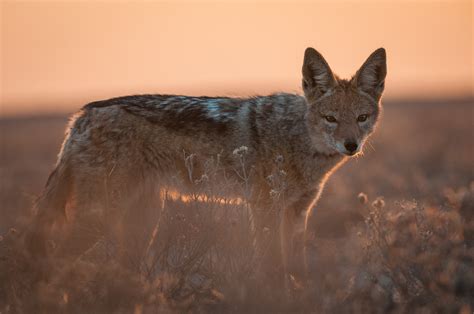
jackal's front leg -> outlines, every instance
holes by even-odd
[[[284,209],[281,220],[280,225],[280,237],[282,260],[283,272],[285,279],[285,285],[288,290],[288,282],[290,273],[289,272],[289,262],[292,254],[293,248],[294,223],[293,213],[288,209]]]
[[[300,199],[284,209],[282,213],[280,224],[280,238],[282,258],[282,262],[285,280],[287,287],[290,280],[294,284],[293,280],[296,273],[303,274],[307,272],[304,251],[304,236],[306,225],[306,216],[314,202],[313,193],[308,193],[303,195]],[[301,243],[297,243],[296,238],[301,235]]]

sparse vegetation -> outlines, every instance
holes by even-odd
[[[125,256],[117,254],[120,246],[109,232],[106,221],[95,221],[95,228],[83,231],[100,233],[100,240],[78,258],[59,256],[46,260],[32,260],[22,246],[21,234],[27,227],[35,194],[39,194],[53,162],[61,137],[66,118],[0,120],[2,180],[0,192],[0,313],[94,313],[217,312],[242,313],[253,312],[380,313],[384,312],[405,313],[471,313],[474,308],[474,258],[473,237],[474,185],[471,105],[388,104],[379,130],[366,148],[365,156],[351,161],[332,177],[311,219],[311,233],[306,242],[310,272],[306,277],[293,276],[291,299],[285,296],[284,286],[264,273],[271,265],[261,257],[272,247],[256,246],[256,236],[263,236],[269,244],[278,231],[270,224],[256,231],[247,202],[218,196],[222,189],[246,188],[246,171],[243,147],[235,151],[236,158],[242,158],[242,186],[231,187],[214,180],[212,171],[196,183],[196,193],[180,199],[173,191],[162,191],[162,202],[151,209],[153,219],[143,219],[143,223],[123,232],[127,250]],[[276,159],[272,190],[277,203],[284,186],[284,175]],[[49,244],[53,253],[61,243],[61,227],[58,223],[56,235]]]

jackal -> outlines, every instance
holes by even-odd
[[[349,157],[360,152],[367,138],[373,131],[379,117],[386,73],[386,54],[383,47],[372,53],[362,66],[350,80],[340,79],[334,74],[321,54],[312,48],[306,48],[302,70],[302,86],[304,95],[282,93],[246,98],[177,96],[173,95],[142,95],[121,97],[89,103],[72,117],[56,165],[47,182],[44,192],[37,202],[38,213],[30,233],[30,246],[33,253],[45,252],[45,243],[54,220],[63,215],[66,205],[75,207],[79,215],[103,215],[135,208],[134,203],[149,199],[157,187],[173,184],[165,178],[181,176],[183,185],[174,188],[192,189],[192,182],[204,174],[203,162],[218,155],[222,167],[232,174],[237,165],[235,155],[245,151],[246,162],[253,167],[253,175],[249,177],[251,189],[249,196],[251,207],[263,208],[271,202],[271,185],[267,182],[273,166],[270,161],[279,158],[285,173],[285,206],[281,209],[279,225],[283,268],[286,273],[293,246],[293,236],[296,229],[305,228],[306,218],[318,199],[329,175]],[[188,172],[191,164],[193,172]]]

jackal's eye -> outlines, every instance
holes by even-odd
[[[369,115],[364,114],[363,115],[359,115],[357,119],[358,122],[365,122],[367,120],[368,116]]]
[[[327,120],[325,121],[327,121],[331,123],[333,123],[337,122],[336,118],[333,116],[328,115],[323,117]]]

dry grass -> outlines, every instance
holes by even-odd
[[[153,210],[153,219],[126,234],[129,249],[125,258],[117,258],[117,242],[106,230],[107,221],[96,221],[94,232],[100,234],[100,241],[77,259],[58,258],[45,261],[31,260],[20,244],[21,233],[31,216],[31,203],[40,192],[54,161],[61,141],[66,118],[60,117],[0,120],[1,145],[0,232],[0,313],[60,312],[89,313],[220,312],[346,312],[365,313],[369,312],[470,313],[474,308],[474,220],[474,188],[472,103],[456,104],[404,104],[387,104],[381,127],[366,148],[364,156],[348,163],[331,178],[311,220],[311,236],[306,245],[309,252],[310,273],[306,278],[294,277],[292,298],[287,298],[280,282],[265,275],[265,269],[272,266],[262,259],[266,247],[255,247],[255,237],[246,203],[211,197],[204,202],[198,194],[202,191],[214,192],[224,187],[210,179],[200,183],[197,194],[189,196],[185,202],[168,195]],[[269,227],[262,231],[269,241],[275,236],[276,228]],[[153,237],[138,230],[156,230]],[[50,242],[53,252],[59,237]]]

